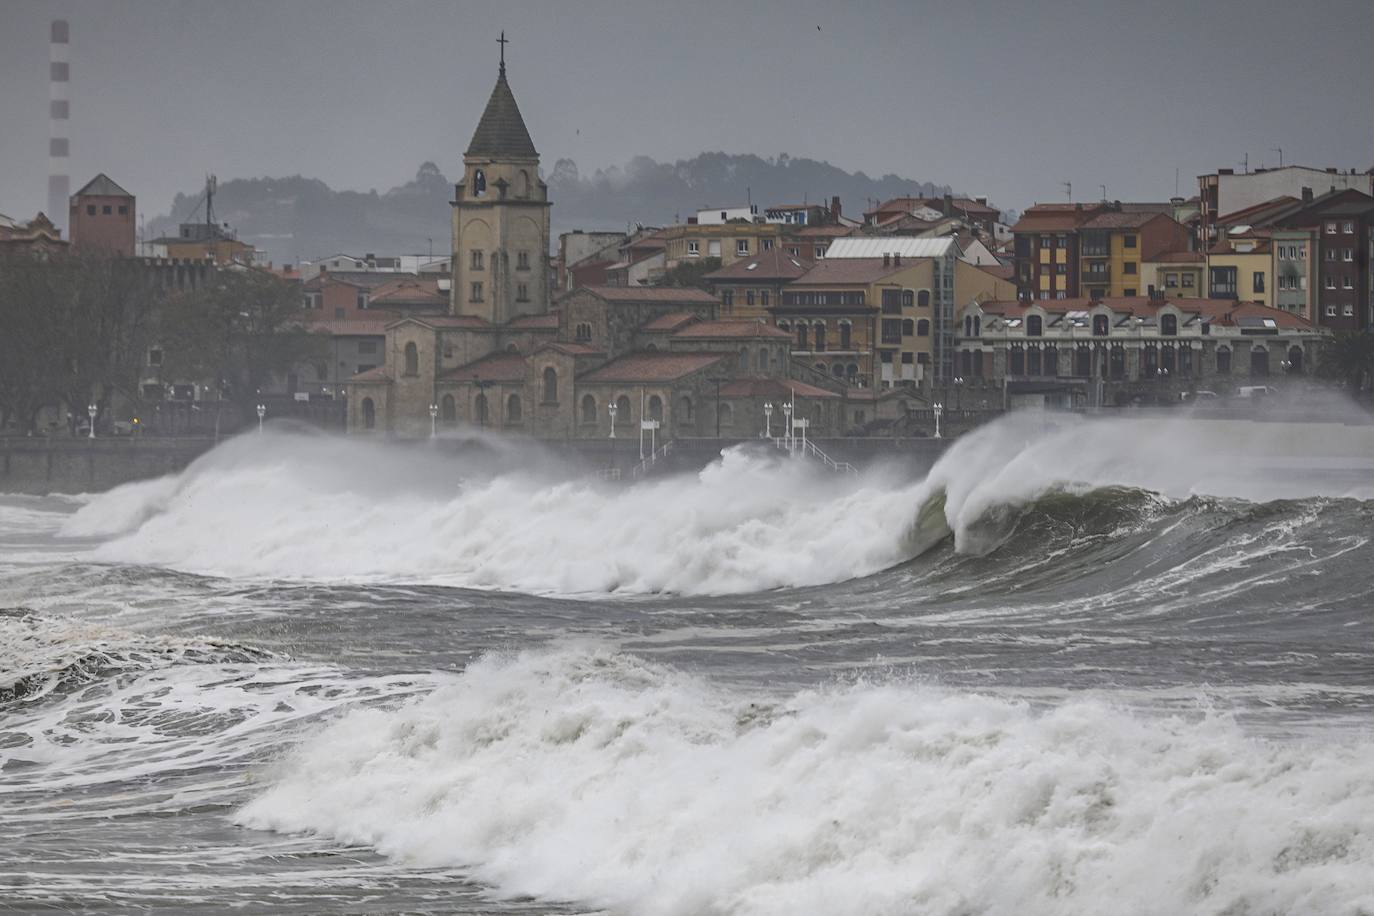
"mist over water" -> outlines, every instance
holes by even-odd
[[[133,905],[212,913],[226,906],[306,912],[915,913],[1357,913],[1374,911],[1374,641],[1374,436],[1367,425],[1015,416],[956,441],[924,479],[886,467],[849,479],[762,449],[730,449],[703,471],[624,485],[597,482],[545,452],[492,440],[460,451],[360,442],[282,430],[230,440],[179,475],[75,499],[0,497],[0,608],[0,656],[0,831],[26,838],[0,876],[23,910],[51,907],[120,912]]]

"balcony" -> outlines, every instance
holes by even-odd
[[[1111,274],[1109,266],[1105,264],[1088,264],[1083,270],[1081,276],[1081,282],[1086,283],[1095,283],[1106,284],[1110,282]]]

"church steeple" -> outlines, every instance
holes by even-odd
[[[504,58],[504,46],[508,41],[501,32],[501,53],[498,79],[465,155],[498,159],[534,159],[538,156],[506,78],[506,68]]]

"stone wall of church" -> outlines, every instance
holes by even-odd
[[[457,186],[453,212],[453,275],[451,310],[454,314],[479,316],[499,326],[519,316],[548,314],[549,308],[548,254],[549,250],[550,217],[546,186],[538,179],[538,160],[495,161],[468,157],[465,161],[465,181]]]

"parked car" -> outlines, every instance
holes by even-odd
[[[1242,386],[1238,387],[1236,397],[1240,399],[1261,400],[1271,397],[1277,393],[1275,388],[1263,385],[1254,385],[1252,386]]]

